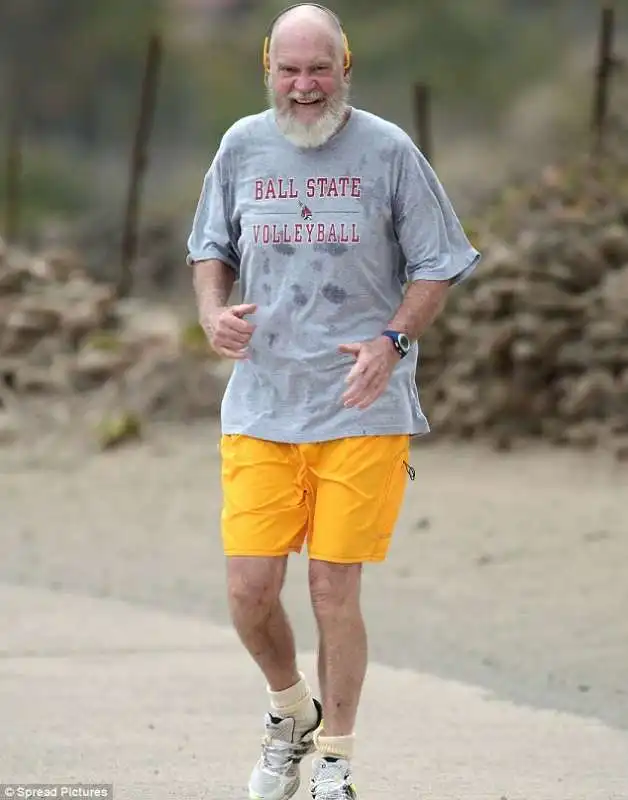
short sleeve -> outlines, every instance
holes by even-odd
[[[471,274],[481,258],[480,253],[471,245],[444,189],[428,161],[412,141],[408,140],[401,153],[397,163],[398,169],[393,202],[393,217],[397,238],[404,256],[408,281],[426,280],[460,282]]]
[[[201,260],[217,259],[229,265],[239,276],[240,258],[238,243],[238,235],[232,220],[232,197],[234,190],[228,179],[224,153],[220,148],[205,176],[187,244],[188,249],[187,262],[190,266]]]

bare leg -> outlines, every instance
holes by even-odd
[[[322,699],[326,696],[327,687],[326,674],[326,661],[325,644],[319,633],[318,652],[318,659],[317,664],[319,685]]]
[[[285,557],[270,558],[262,557],[229,557],[227,561],[227,576],[229,605],[234,626],[241,640],[262,671],[272,691],[282,691],[296,684],[300,678],[296,663],[295,643],[292,630],[280,600],[280,595],[285,578],[287,561]]]
[[[312,560],[309,569],[312,605],[319,629],[319,680],[322,694],[325,737],[345,736],[353,733],[356,720],[359,701],[367,667],[367,638],[360,607],[361,564],[338,564]]]

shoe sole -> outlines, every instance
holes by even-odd
[[[300,782],[298,782],[294,788],[295,789],[288,794],[282,795],[281,800],[289,800],[296,794],[300,787]],[[249,790],[249,800],[265,800],[267,799]]]

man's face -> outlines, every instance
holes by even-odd
[[[278,124],[283,134],[298,147],[316,147],[325,143],[341,126],[346,112],[349,86],[344,74],[342,54],[338,50],[337,44],[330,36],[318,33],[318,35],[283,37],[275,44],[271,59],[271,69],[268,83],[270,104],[274,108]]]

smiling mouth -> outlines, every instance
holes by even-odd
[[[309,100],[295,99],[293,97],[292,102],[293,102],[299,105],[316,105],[322,103],[322,98],[318,98]]]

